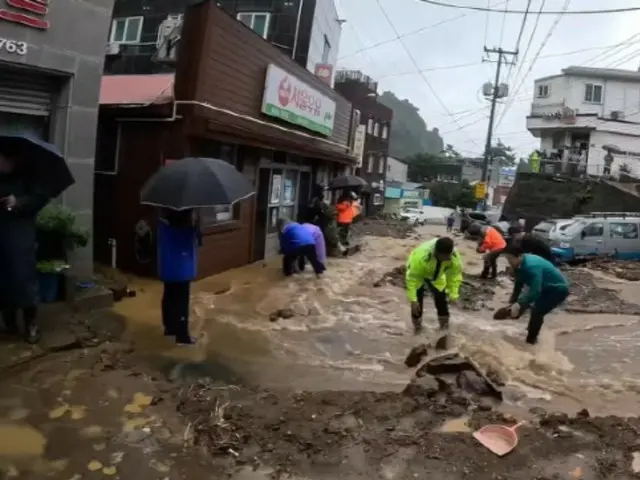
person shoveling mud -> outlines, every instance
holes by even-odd
[[[510,300],[509,314],[513,318],[518,318],[523,309],[531,307],[531,311],[526,342],[530,344],[535,344],[544,321],[544,317],[566,300],[569,294],[569,283],[562,273],[550,262],[538,256],[529,254],[523,254],[521,249],[515,246],[510,246],[505,250],[504,255],[515,275],[515,284]],[[527,291],[521,295],[524,286],[528,287]]]
[[[462,264],[460,255],[454,247],[454,241],[448,237],[441,237],[424,243],[410,253],[407,264],[406,277],[406,290],[411,306],[412,323],[416,332],[420,332],[422,328],[423,305],[425,289],[429,290],[433,296],[439,324],[441,330],[449,329],[449,301],[457,301],[462,280]]]

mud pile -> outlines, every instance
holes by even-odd
[[[634,261],[626,261],[603,258],[599,258],[588,263],[587,266],[588,268],[601,271],[616,278],[633,282],[640,281],[640,262]]]
[[[469,311],[479,311],[490,308],[488,304],[494,297],[496,285],[472,276],[465,276],[460,289],[460,297],[458,305],[462,310]],[[405,278],[406,268],[404,265],[400,265],[387,272],[372,285],[375,287],[380,287],[384,285],[390,285],[401,288],[405,287]]]
[[[491,423],[511,425],[518,419],[492,410],[490,406],[471,403],[458,393],[448,394],[437,383],[428,388],[407,390],[403,393],[349,392],[293,392],[217,388],[194,385],[184,396],[178,407],[191,423],[196,444],[212,456],[212,475],[227,475],[232,476],[239,468],[270,473],[254,478],[288,478],[287,474],[301,475],[313,480],[331,478],[434,478],[453,480],[465,478],[519,480],[569,478],[594,478],[624,480],[634,478],[631,467],[633,451],[640,450],[638,431],[640,419],[590,418],[584,411],[575,417],[545,414],[518,430],[520,440],[516,450],[502,459],[488,451],[473,438],[471,431]],[[449,420],[463,416],[464,431],[452,432],[442,428]],[[584,475],[571,477],[578,469]]]
[[[415,233],[415,229],[405,221],[397,219],[382,217],[373,217],[369,218],[364,218],[360,221],[354,224],[352,228],[354,235],[361,236],[390,237],[400,239],[408,238],[411,234]]]
[[[565,310],[570,313],[595,313],[610,314],[633,315],[640,315],[640,306],[621,299],[615,290],[603,287],[599,283],[599,279],[584,268],[564,268],[563,272],[571,282],[570,291],[570,295],[566,303]]]

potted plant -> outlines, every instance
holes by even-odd
[[[38,286],[41,302],[49,303],[59,299],[62,280],[65,271],[69,269],[68,260],[68,255],[77,248],[87,246],[89,239],[89,231],[76,226],[76,214],[65,206],[51,203],[38,214],[36,225]]]

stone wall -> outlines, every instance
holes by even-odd
[[[628,184],[623,185],[599,180],[579,180],[542,174],[526,173],[518,173],[515,182],[508,195],[503,208],[503,215],[510,218],[527,218],[530,224],[549,218],[568,218],[577,214],[595,212],[640,212],[640,198],[636,187]]]

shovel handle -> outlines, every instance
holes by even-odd
[[[518,423],[511,427],[509,427],[510,430],[515,432],[520,426],[522,426],[528,422],[526,421],[522,421]]]

